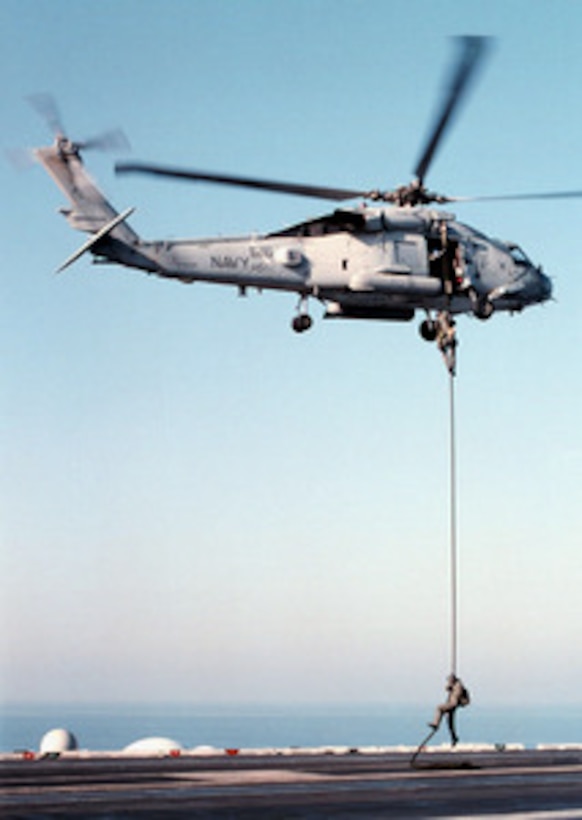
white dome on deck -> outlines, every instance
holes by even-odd
[[[72,751],[78,749],[77,741],[73,733],[66,729],[61,728],[57,728],[49,731],[42,737],[39,748],[40,754],[59,754],[63,752]]]
[[[138,756],[161,755],[174,753],[182,751],[182,746],[172,739],[161,737],[148,737],[136,741],[124,748],[123,753]]]

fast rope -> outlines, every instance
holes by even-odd
[[[456,329],[454,320],[448,311],[442,311],[437,318],[437,334],[436,341],[443,358],[449,377],[449,509],[450,513],[449,526],[450,549],[449,554],[450,580],[450,674],[456,676],[458,661],[458,550],[457,527],[457,492],[455,406],[456,348],[457,348]]]
[[[433,721],[429,724],[430,732],[420,743],[411,760],[411,766],[415,765],[416,759],[433,735],[438,731],[442,718],[446,715],[452,747],[458,742],[455,726],[455,712],[458,707],[468,705],[470,699],[468,691],[457,676],[458,662],[458,549],[457,526],[457,491],[455,401],[456,354],[457,340],[454,320],[448,311],[442,311],[438,316],[436,322],[436,341],[445,363],[449,378],[449,533],[450,540],[449,555],[450,583],[450,671],[446,685],[447,697],[446,702],[438,706]]]
[[[451,625],[450,642],[451,662],[450,666],[451,674],[456,675],[458,660],[458,554],[457,521],[456,465],[455,404],[455,393],[454,389],[455,375],[454,371],[449,371],[449,439],[450,511],[450,607]]]

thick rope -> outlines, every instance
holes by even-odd
[[[450,546],[449,551],[450,577],[450,673],[456,677],[458,665],[458,545],[457,532],[457,486],[456,463],[455,394],[454,388],[456,368],[456,344],[455,327],[449,314],[443,312],[439,317],[439,328],[437,338],[438,345],[444,359],[449,375],[449,508],[450,512],[449,525]],[[431,726],[431,731],[421,742],[410,760],[411,766],[415,767],[417,758],[438,729]]]
[[[449,370],[449,416],[450,428],[449,432],[450,438],[450,593],[451,599],[450,603],[451,627],[451,662],[450,669],[451,673],[456,675],[458,659],[458,559],[457,536],[457,509],[456,486],[456,451],[455,428],[455,406],[454,383],[455,377],[453,372]]]
[[[431,738],[436,733],[437,729],[431,728],[431,730],[426,736],[420,743],[416,749],[410,761],[410,766],[414,768],[416,764],[416,761],[421,752],[425,749],[426,745]]]

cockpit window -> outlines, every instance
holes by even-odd
[[[515,263],[519,265],[530,265],[531,263],[529,259],[522,249],[517,245],[512,243],[508,243],[507,247],[508,247],[511,255]]]

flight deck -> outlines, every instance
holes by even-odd
[[[0,818],[55,820],[89,818],[160,820],[164,818],[336,818],[431,817],[455,818],[496,816],[540,820],[555,818],[582,818],[582,748],[474,751],[462,749],[422,752],[411,766],[411,751],[398,751],[366,754],[353,750],[340,754],[330,752],[236,753],[201,756],[185,753],[160,757],[131,757],[120,754],[71,753],[53,757],[5,756],[0,760]]]

